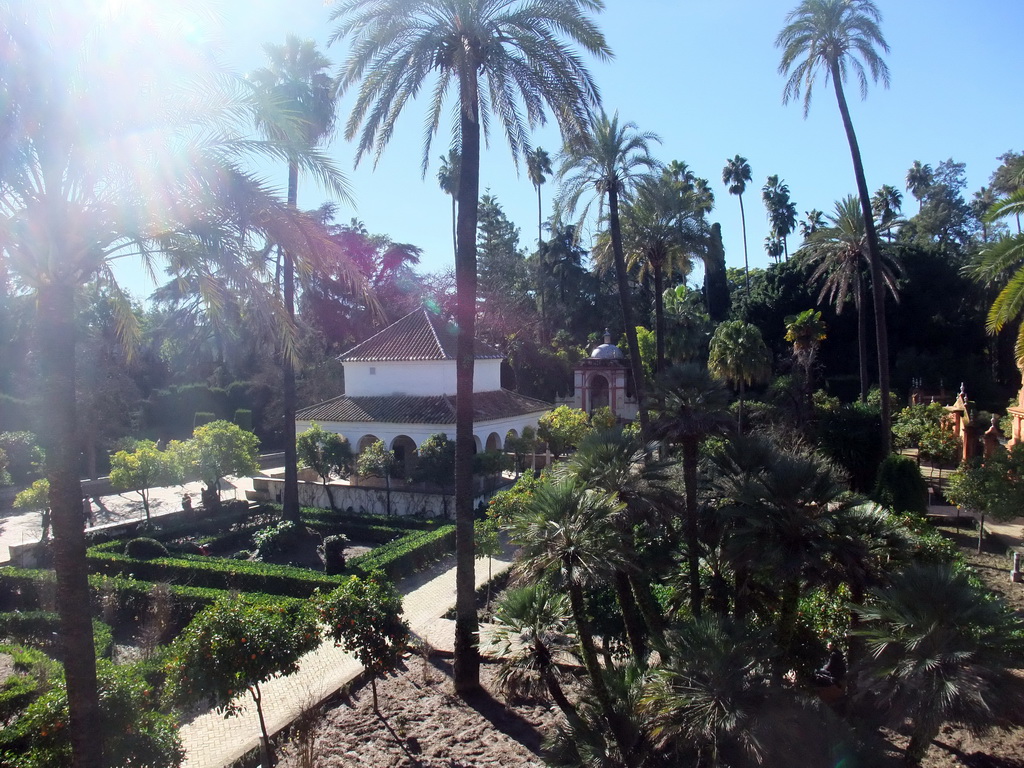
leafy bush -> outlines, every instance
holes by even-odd
[[[38,477],[44,462],[44,454],[34,433],[27,431],[21,431],[13,432],[9,431],[0,433],[0,449],[6,454],[7,460],[6,470],[14,484],[19,486],[28,484],[33,478]]]
[[[0,645],[0,653],[6,654],[12,657],[14,674],[7,678],[0,686],[0,722],[8,723],[51,685],[51,680],[61,674],[61,665],[38,649],[19,645]]]
[[[281,521],[275,525],[263,529],[254,534],[252,538],[255,547],[254,558],[260,560],[267,560],[279,556],[288,550],[301,539],[303,532],[302,527],[292,521]]]
[[[345,570],[346,562],[344,551],[350,543],[348,537],[343,534],[337,534],[324,537],[322,545],[322,554],[326,573],[332,575],[341,573]]]
[[[159,766],[167,768],[180,765],[184,757],[176,720],[171,716],[157,711],[157,701],[145,680],[132,667],[120,667],[102,661],[98,667],[98,683],[101,702],[101,733],[105,736],[103,747],[106,764],[113,766]],[[0,731],[0,751],[11,768],[63,768],[71,764],[71,747],[68,735],[68,712],[66,692],[62,678],[54,679],[53,687],[30,704],[14,723]]]
[[[153,538],[141,537],[128,541],[123,551],[130,557],[138,559],[149,559],[169,556],[169,552],[165,545]]]
[[[880,428],[880,412],[873,406],[854,403],[842,406],[837,410],[823,410],[816,414],[818,420],[816,432],[817,441],[824,453],[849,474],[853,489],[859,492],[869,492],[874,486],[878,473],[879,466],[884,457]]]
[[[0,638],[5,638],[8,642],[37,648],[52,656],[58,656],[61,647],[58,642],[59,618],[55,612],[38,611],[17,611],[0,613]],[[109,657],[112,648],[113,638],[111,628],[101,621],[93,620],[94,642],[97,656],[103,658]]]
[[[454,549],[455,541],[455,525],[448,525],[435,530],[414,533],[382,546],[349,561],[347,569],[351,572],[370,574],[375,571],[380,571],[394,581],[415,573]]]
[[[908,457],[891,453],[880,465],[873,497],[878,503],[896,512],[910,512],[918,514],[925,514],[927,510],[927,485],[915,461]]]

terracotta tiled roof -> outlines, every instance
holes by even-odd
[[[457,330],[455,326],[446,322],[438,315],[425,308],[419,308],[338,357],[341,362],[422,361],[455,360]],[[500,359],[505,356],[493,348],[477,340],[475,350],[477,359]]]
[[[340,396],[322,403],[299,410],[296,416],[297,420],[325,422],[375,422],[398,423],[455,424],[455,398],[451,396],[429,396],[389,395],[357,397]],[[540,412],[552,409],[552,404],[502,389],[474,394],[474,421],[486,421]]]

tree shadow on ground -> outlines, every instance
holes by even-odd
[[[459,696],[465,703],[483,717],[498,731],[519,743],[534,754],[540,755],[543,735],[534,725],[511,710],[503,702],[493,697],[487,690],[481,689],[477,691]],[[430,663],[451,680],[454,673],[451,664],[444,659],[433,657]]]
[[[932,743],[955,757],[960,763],[968,768],[1024,768],[1024,764],[1021,760],[988,755],[977,751],[968,754],[956,747],[937,739]]]

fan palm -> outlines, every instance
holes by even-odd
[[[816,208],[805,212],[806,218],[800,222],[801,235],[806,239],[815,232],[825,226],[824,213]]]
[[[808,113],[816,80],[820,74],[826,84],[831,80],[850,148],[866,235],[866,247],[871,278],[878,360],[883,450],[887,454],[891,447],[890,384],[884,286],[880,251],[861,154],[847,104],[843,84],[851,71],[859,81],[862,97],[867,97],[868,73],[876,83],[879,79],[887,88],[889,81],[889,71],[877,48],[887,53],[889,49],[879,26],[880,14],[872,0],[804,0],[787,16],[786,25],[776,38],[776,46],[783,50],[779,71],[788,77],[784,91],[784,103],[803,94],[804,115]]]
[[[868,689],[880,697],[879,704],[887,709],[897,725],[909,719],[912,736],[906,750],[907,762],[918,765],[943,723],[955,722],[979,733],[989,729],[1000,715],[1021,710],[1022,700],[1009,670],[1019,665],[1022,622],[1010,615],[999,601],[989,599],[970,583],[968,575],[945,565],[915,566],[895,576],[888,588],[872,590],[874,599],[867,606],[855,609],[864,623],[857,633],[866,641],[869,654],[862,667],[870,681]]]
[[[751,575],[776,588],[778,596],[777,642],[784,662],[788,662],[797,621],[799,600],[807,586],[824,583],[829,575],[834,519],[842,515],[856,501],[848,496],[838,471],[824,459],[799,447],[784,448],[762,438],[747,438],[732,445],[721,463],[724,470],[717,482],[720,493],[726,500],[721,512],[733,520],[734,526],[725,545],[729,557],[736,566],[738,601],[747,592],[750,585],[743,582]],[[737,605],[737,612],[742,615],[746,606]]]
[[[326,73],[332,63],[317,50],[315,42],[289,35],[284,45],[265,44],[264,49],[269,65],[252,72],[248,78],[277,113],[257,112],[256,127],[269,139],[306,151],[312,150],[328,139],[333,130],[336,113],[332,78]],[[284,481],[282,499],[282,515],[284,519],[298,522],[299,512],[295,414],[297,409],[294,364],[290,355],[284,355],[282,361],[283,376],[282,401],[284,412]],[[293,254],[285,250],[283,262],[283,298],[287,313],[294,321],[295,311],[295,263]],[[299,171],[298,157],[289,152],[288,166],[287,204],[296,208]],[[334,185],[333,192],[349,198],[344,185]],[[284,121],[279,118],[282,113],[287,116]]]
[[[440,156],[441,164],[437,173],[437,180],[442,191],[452,197],[452,230],[453,254],[457,254],[457,215],[458,183],[460,172],[460,157],[457,149],[450,149],[447,156]]]
[[[762,189],[762,198],[766,208],[771,226],[771,234],[774,239],[781,242],[783,252],[788,260],[788,235],[793,232],[796,226],[797,210],[795,203],[791,202],[789,186],[776,175],[771,175]]]
[[[571,613],[567,596],[553,591],[547,581],[508,591],[495,608],[491,636],[501,668],[498,675],[499,686],[510,695],[536,695],[542,690],[547,692],[572,725],[579,724],[579,716],[574,705],[569,701],[560,684],[558,662],[571,659],[573,645],[569,629]]]
[[[634,738],[617,712],[598,659],[592,630],[585,603],[584,588],[603,582],[618,568],[626,568],[629,562],[622,551],[615,523],[625,506],[612,494],[587,487],[571,478],[560,478],[544,484],[534,493],[526,514],[511,521],[510,539],[522,547],[518,567],[524,573],[535,578],[549,578],[568,593],[580,650],[592,688],[621,753],[631,766],[630,754]]]
[[[346,138],[357,139],[357,161],[372,150],[378,159],[394,132],[395,125],[406,104],[436,75],[429,103],[424,140],[423,174],[448,93],[455,87],[459,106],[452,145],[460,153],[456,237],[457,348],[456,353],[456,456],[457,598],[455,678],[456,690],[467,691],[479,687],[479,659],[475,644],[472,463],[475,450],[473,435],[473,382],[477,278],[476,249],[481,137],[493,115],[499,119],[515,161],[528,151],[528,129],[545,122],[545,107],[550,105],[564,136],[583,132],[599,99],[597,87],[572,46],[576,45],[604,60],[612,53],[588,13],[604,8],[600,0],[420,0],[344,0],[333,9],[330,20],[338,22],[329,42],[349,38],[351,49],[338,78],[340,94],[358,85],[355,102],[346,126]]]
[[[640,705],[646,716],[655,745],[663,752],[670,753],[693,747],[701,756],[695,764],[717,767],[763,763],[766,756],[765,728],[778,727],[778,722],[767,714],[777,712],[770,704],[774,691],[765,661],[770,643],[760,635],[719,617],[705,617],[685,622],[667,637],[673,662],[653,670],[645,684]]]
[[[886,184],[881,187],[872,198],[872,210],[877,218],[878,229],[885,232],[890,242],[893,236],[893,230],[898,221],[902,202],[902,195],[896,188]]]
[[[730,193],[738,196],[741,214],[741,221],[744,249],[744,263],[745,287],[748,298],[750,289],[749,284],[749,272],[745,217],[742,195],[746,188],[746,183],[752,180],[752,174],[750,166],[746,158],[736,154],[735,158],[727,161],[722,174],[723,184],[727,184]]]
[[[640,132],[632,122],[620,123],[617,113],[610,118],[603,112],[586,132],[569,138],[561,154],[558,174],[562,187],[559,198],[561,206],[570,212],[576,209],[588,191],[597,196],[600,215],[607,204],[607,219],[623,321],[638,404],[638,413],[642,431],[646,433],[649,427],[645,380],[632,310],[632,304],[622,238],[619,210],[620,202],[629,197],[642,177],[658,166],[649,151],[649,144],[661,141],[654,133]],[[582,208],[581,219],[585,217],[590,205],[589,200]]]
[[[74,766],[99,768],[103,763],[83,528],[76,434],[75,374],[76,308],[80,286],[95,280],[105,283],[118,310],[121,337],[131,343],[139,333],[127,296],[118,289],[110,265],[117,259],[140,256],[151,274],[161,253],[172,266],[189,260],[202,279],[202,297],[213,307],[222,306],[229,288],[263,296],[262,267],[250,258],[267,239],[297,253],[325,252],[330,244],[312,222],[282,203],[242,168],[239,158],[248,150],[261,151],[268,159],[290,159],[290,150],[275,144],[243,139],[237,119],[251,116],[254,105],[238,80],[227,77],[197,86],[186,79],[210,71],[203,55],[172,35],[180,28],[158,16],[145,18],[127,5],[58,2],[42,4],[0,3],[0,26],[7,52],[19,64],[0,73],[0,87],[8,97],[5,159],[0,169],[0,261],[19,286],[36,296],[42,437],[47,453],[58,604],[69,705]],[[296,157],[304,169],[319,170],[321,179],[338,178],[335,171],[317,157],[304,152]],[[254,317],[288,325],[272,303],[261,302]],[[113,33],[120,42],[114,48],[104,43]]]
[[[737,418],[737,432],[743,434],[743,411],[745,386],[761,383],[767,380],[771,374],[771,355],[763,340],[760,330],[756,326],[738,320],[724,322],[718,326],[710,343],[709,370],[715,375],[739,387],[739,406]]]
[[[933,170],[929,164],[923,164],[919,161],[915,160],[906,175],[906,189],[919,201],[919,208],[923,204],[923,200],[927,192],[934,183],[934,174]]]
[[[664,540],[660,524],[664,517],[664,511],[671,506],[673,495],[669,488],[665,465],[652,459],[639,439],[619,427],[589,434],[583,441],[561,471],[578,482],[616,495],[625,505],[624,514],[616,518],[624,550],[631,560],[631,567],[617,569],[614,574],[614,586],[637,666],[646,667],[646,639],[648,634],[659,636],[663,632],[664,624],[658,604],[651,591],[652,574],[658,569],[637,551],[638,544]]]
[[[708,373],[707,369],[693,363],[672,366],[659,377],[658,386],[664,404],[653,428],[655,434],[681,446],[685,499],[685,533],[691,610],[694,615],[700,615],[703,601],[700,579],[700,544],[698,532],[697,479],[700,442],[707,436],[726,432],[729,422],[726,410],[728,395],[722,384]]]
[[[542,244],[542,210],[541,187],[547,180],[548,175],[552,173],[551,159],[548,153],[539,146],[526,153],[526,160],[528,176],[537,191],[538,207],[538,249]]]
[[[793,345],[792,351],[793,359],[804,373],[805,405],[809,415],[812,409],[813,377],[813,370],[821,344],[827,337],[825,324],[819,311],[809,309],[785,318],[786,333],[784,338]]]
[[[860,378],[860,400],[865,403],[868,389],[867,339],[866,316],[864,309],[864,278],[862,266],[866,260],[866,235],[856,196],[850,195],[835,204],[835,213],[827,217],[831,225],[818,230],[809,237],[805,251],[815,268],[811,275],[811,282],[821,286],[818,301],[828,300],[840,315],[848,299],[852,298],[858,319],[858,351]],[[881,274],[886,287],[895,299],[897,287],[895,270],[890,262],[883,260]]]

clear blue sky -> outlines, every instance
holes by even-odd
[[[711,219],[722,224],[728,266],[743,266],[739,206],[720,181],[725,160],[739,153],[750,161],[754,178],[745,197],[751,267],[769,263],[762,244],[768,229],[759,189],[768,175],[779,174],[788,184],[801,216],[813,207],[830,213],[836,200],[855,190],[850,155],[832,90],[819,85],[807,120],[798,102],[783,106],[775,37],[797,0],[606,0],[608,7],[597,19],[616,57],[609,63],[590,62],[607,110],[663,138],[653,152],[661,161],[682,160],[711,182],[717,201]],[[871,191],[887,183],[904,190],[906,170],[915,159],[934,165],[948,157],[966,163],[970,194],[987,182],[1001,152],[1024,149],[1024,107],[1009,85],[1020,58],[1019,37],[1020,19],[1014,4],[992,0],[877,0],[891,52],[886,58],[893,77],[890,90],[874,84],[863,102],[853,82],[847,90]],[[328,149],[351,180],[356,208],[341,206],[338,219],[361,218],[370,231],[424,248],[422,269],[432,271],[452,267],[450,201],[436,183],[437,159],[450,145],[447,125],[437,137],[427,178],[420,177],[424,104],[411,104],[377,168],[368,160],[353,170],[354,147],[338,135]],[[343,42],[327,48],[329,5],[320,0],[223,0],[213,3],[221,17],[221,59],[241,73],[263,65],[263,42],[282,43],[289,33],[316,40],[331,61],[340,62],[346,53]],[[490,189],[522,232],[522,243],[532,245],[536,235],[536,196],[523,170],[518,176],[502,136],[495,131],[482,163],[481,190]],[[534,142],[554,155],[561,144],[556,127],[539,129]],[[298,204],[312,209],[327,198],[314,185],[303,184]],[[284,168],[263,170],[274,183],[285,185]],[[556,183],[543,187],[546,217]],[[916,213],[917,202],[905,192],[904,213]],[[343,120],[352,102],[348,96],[339,106]]]

